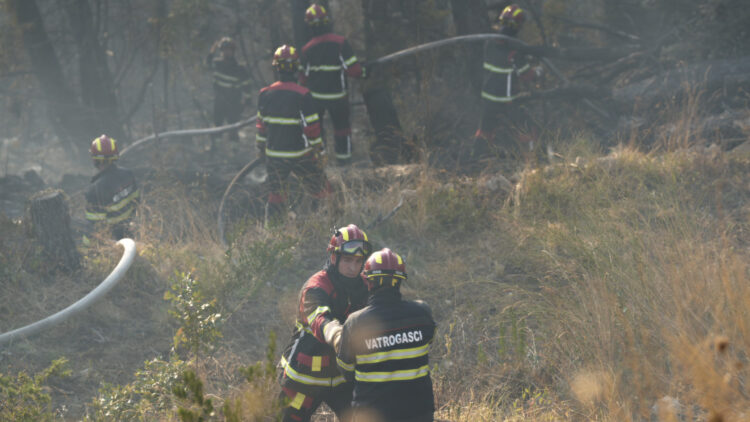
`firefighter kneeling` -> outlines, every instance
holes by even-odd
[[[344,324],[336,362],[347,380],[354,382],[353,402],[354,422],[420,422],[433,420],[434,400],[428,360],[428,348],[435,334],[435,324],[429,307],[423,301],[406,301],[401,299],[400,284],[407,278],[404,259],[386,248],[372,254],[365,264],[364,272],[369,291],[368,303],[365,308],[350,315]]]

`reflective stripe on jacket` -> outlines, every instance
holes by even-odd
[[[332,279],[327,270],[322,270],[307,280],[300,292],[297,320],[291,342],[284,352],[279,366],[283,368],[284,374],[281,381],[282,386],[306,394],[315,395],[321,392],[321,388],[334,387],[346,382],[337,368],[335,350],[325,342],[324,333],[329,322],[335,319],[342,323],[350,313],[363,307],[367,296],[367,291],[363,280],[360,286],[347,286]]]
[[[482,98],[489,101],[500,103],[510,103],[517,97],[519,92],[518,85],[518,77],[531,71],[531,67],[525,56],[517,54],[517,51],[512,49],[503,41],[491,41],[485,42],[484,53],[484,60],[483,67],[485,76],[481,94]]]
[[[337,362],[346,379],[354,381],[353,407],[375,411],[385,420],[398,420],[414,418],[433,414],[434,403],[428,358],[428,347],[435,335],[435,326],[429,307],[421,301],[403,301],[398,289],[382,288],[372,293],[365,308],[350,315],[344,325]]]
[[[136,208],[140,192],[138,188],[132,171],[119,167],[113,163],[93,177],[90,185],[85,194],[87,203],[85,214],[87,220],[97,223],[115,224],[125,222],[132,218]]]
[[[347,84],[346,77],[362,77],[362,67],[347,40],[342,36],[332,33],[328,33],[313,38],[302,48],[301,61],[303,72],[300,77],[301,83],[309,88],[313,97],[320,100],[333,100],[343,98],[347,95]]]
[[[293,82],[284,82],[278,81],[260,90],[258,98],[258,112],[256,122],[257,133],[256,138],[259,147],[264,148],[267,156],[285,158],[298,158],[310,152],[316,146],[322,146],[320,123],[316,107],[308,89]]]

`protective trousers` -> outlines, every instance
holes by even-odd
[[[349,102],[347,97],[331,100],[316,99],[318,106],[318,113],[321,123],[327,109],[330,113],[334,129],[334,149],[335,155],[339,164],[346,164],[351,161],[352,153],[350,110]]]

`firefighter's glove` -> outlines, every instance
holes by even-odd
[[[322,143],[313,147],[312,154],[312,159],[316,166],[321,169],[325,168],[327,156],[326,156],[324,147]]]
[[[338,355],[340,348],[341,336],[343,328],[341,324],[338,320],[334,319],[326,324],[324,328],[324,338],[327,344],[334,348],[334,349]]]
[[[363,68],[362,73],[362,77],[363,79],[367,79],[371,77],[373,73],[378,66],[376,62],[374,61],[372,62],[368,62],[362,65]]]
[[[544,70],[543,66],[536,66],[533,68],[534,74],[536,79],[540,79],[542,76],[544,72]]]

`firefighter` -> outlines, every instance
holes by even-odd
[[[313,37],[301,50],[302,71],[299,82],[309,88],[313,97],[317,102],[321,122],[327,109],[330,113],[334,129],[334,149],[337,165],[345,165],[351,162],[352,152],[350,110],[347,89],[347,77],[365,78],[365,69],[359,62],[346,38],[332,32],[332,26],[326,9],[321,5],[313,4],[306,10],[305,21],[310,27]]]
[[[483,65],[485,77],[481,92],[482,104],[482,113],[479,127],[475,133],[469,161],[476,161],[487,158],[493,148],[497,146],[501,156],[506,155],[528,157],[529,153],[540,146],[535,145],[536,131],[531,125],[526,111],[513,101],[518,97],[520,82],[529,82],[541,75],[541,67],[532,67],[526,56],[511,48],[505,40],[488,40],[485,44]],[[506,7],[499,16],[499,33],[511,37],[516,37],[525,20],[525,11],[518,6],[513,4]],[[499,145],[495,145],[498,137]]]
[[[213,71],[214,105],[213,116],[215,126],[234,123],[240,120],[240,115],[244,107],[248,103],[250,94],[250,83],[248,70],[237,62],[235,57],[236,47],[235,41],[229,37],[224,37],[213,44],[206,59],[207,64]],[[236,130],[230,132],[230,139],[238,142],[238,134]]]
[[[340,347],[337,357],[337,364],[347,380],[354,383],[353,398],[353,418],[355,422],[365,421],[370,422],[420,422],[433,420],[434,399],[428,361],[428,348],[435,334],[435,324],[429,307],[422,301],[402,301],[400,286],[407,278],[404,258],[386,248],[372,254],[365,263],[364,273],[369,291],[369,298],[365,308],[350,315],[343,327]]]
[[[306,191],[318,202],[328,197],[333,190],[325,174],[321,159],[323,144],[319,117],[315,103],[308,89],[296,83],[299,70],[299,58],[296,48],[284,44],[275,51],[272,63],[279,79],[275,82],[259,91],[256,126],[257,130],[256,142],[259,156],[265,157],[268,176],[269,193],[266,205],[266,222],[273,225],[281,220],[286,200],[285,182],[292,171],[300,179]]]
[[[280,399],[283,404],[283,421],[309,421],[311,416],[322,402],[326,402],[341,421],[348,421],[352,397],[352,384],[345,381],[339,372],[336,363],[336,354],[341,338],[342,324],[350,313],[362,308],[367,300],[367,291],[362,274],[363,264],[373,250],[366,234],[353,223],[334,231],[327,248],[328,259],[325,267],[307,280],[300,291],[296,325],[290,345],[285,349],[279,365],[283,370],[280,376],[281,391]]]
[[[90,148],[90,152],[94,165],[98,171],[92,179],[91,184],[85,193],[85,197],[87,202],[85,214],[87,220],[96,228],[107,226],[115,240],[132,236],[131,223],[136,211],[139,192],[133,172],[124,168],[118,167],[116,163],[119,157],[119,152],[116,140],[104,134],[93,140]]]

